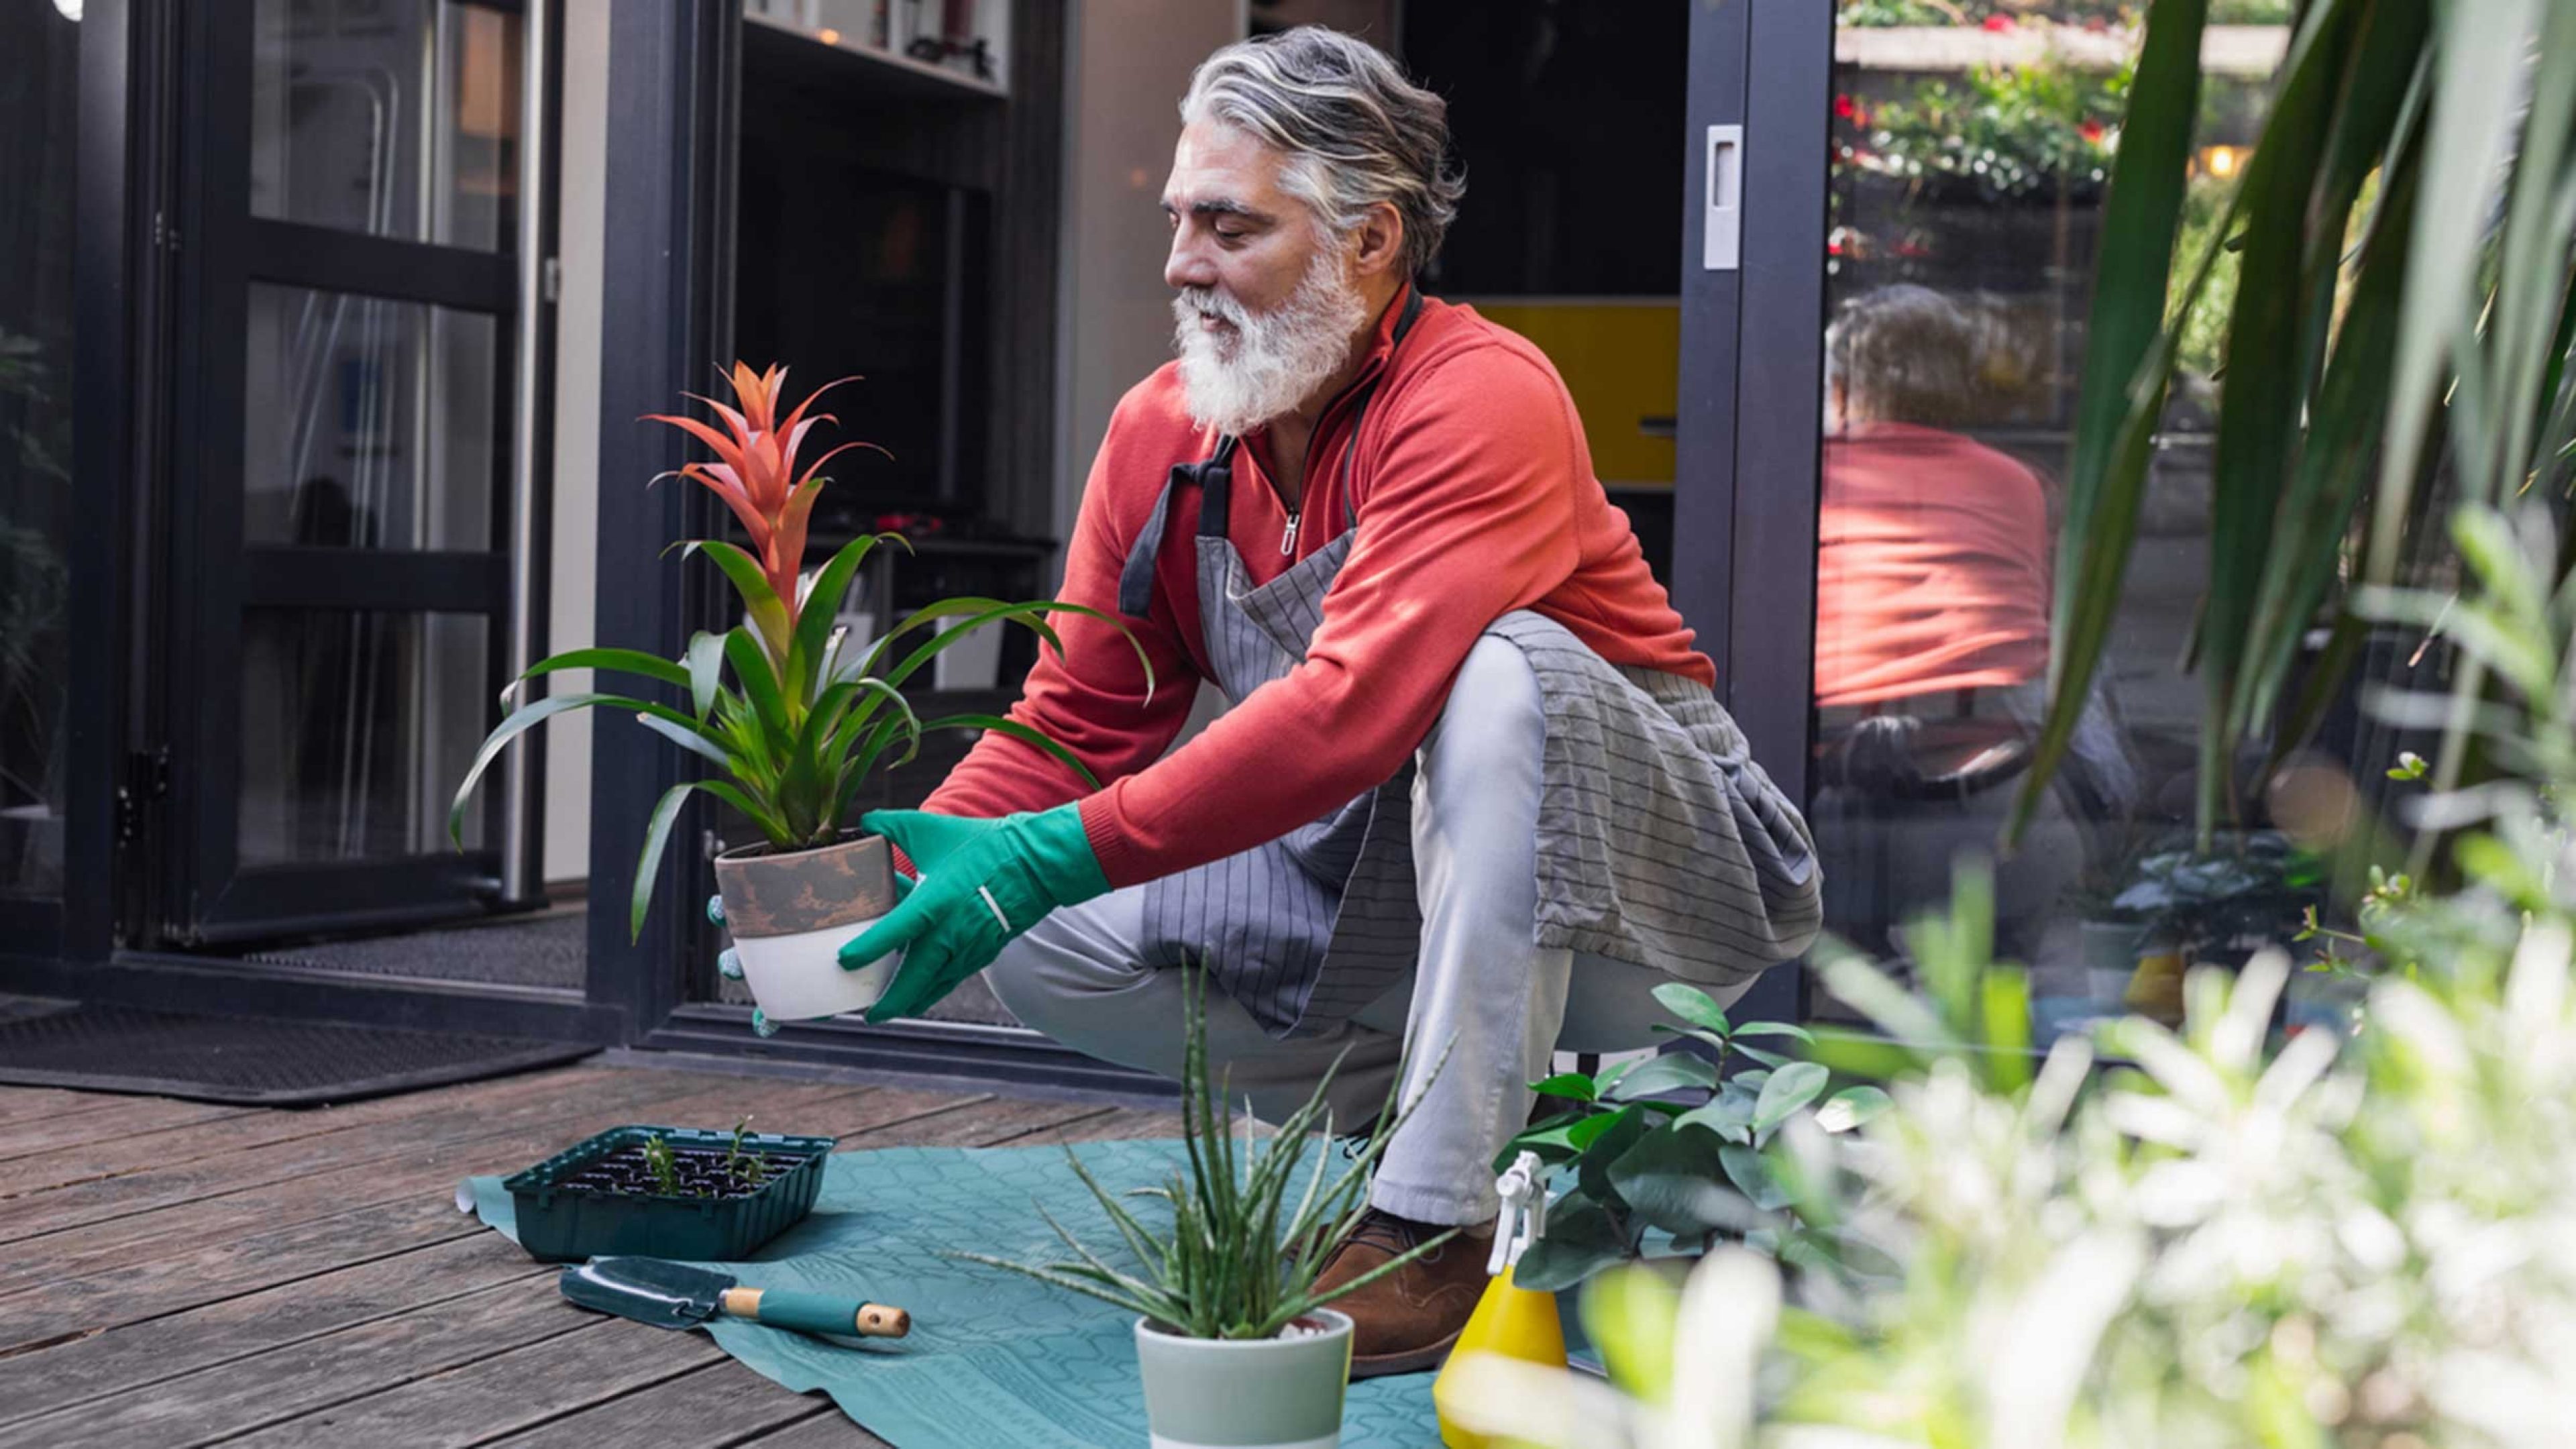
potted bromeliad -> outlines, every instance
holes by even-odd
[[[597,706],[619,709],[714,768],[710,777],[675,784],[652,810],[630,901],[630,931],[640,934],[659,863],[684,803],[701,792],[736,810],[762,838],[719,855],[715,871],[737,958],[765,1023],[865,1010],[884,992],[897,957],[845,970],[836,950],[895,904],[891,856],[884,838],[856,829],[857,795],[872,770],[909,761],[927,730],[999,730],[1055,757],[1097,788],[1097,779],[1064,747],[1016,721],[968,712],[923,721],[901,692],[905,682],[962,639],[1003,623],[1024,626],[1061,652],[1050,611],[1109,616],[1062,602],[953,597],[920,608],[853,659],[836,624],[845,595],[873,549],[904,542],[894,533],[853,538],[810,576],[801,572],[809,521],[832,456],[871,444],[847,442],[800,466],[810,430],[835,418],[809,411],[828,386],[784,408],[785,368],[758,373],[738,363],[728,380],[739,407],[703,398],[720,423],[655,415],[706,444],[717,460],[688,462],[676,474],[716,493],[740,524],[749,547],[718,539],[686,541],[680,552],[712,560],[740,598],[743,623],[721,633],[699,631],[677,659],[626,648],[578,648],[535,663],[516,683],[569,668],[623,673],[671,690],[671,700],[605,691],[551,695],[520,704],[484,741],[455,796],[450,833],[460,841],[466,802],[483,773],[515,737],[554,716]]]
[[[1224,1083],[1212,1082],[1206,1048],[1203,970],[1184,966],[1185,1046],[1181,1090],[1186,1166],[1163,1185],[1128,1194],[1161,1202],[1170,1220],[1159,1228],[1128,1208],[1068,1151],[1072,1165],[1136,1261],[1132,1269],[1117,1266],[1048,1218],[1073,1260],[1029,1265],[973,1253],[954,1256],[1027,1276],[1131,1311],[1151,1438],[1157,1444],[1283,1449],[1336,1444],[1352,1349],[1352,1319],[1326,1305],[1441,1246],[1456,1232],[1440,1234],[1347,1283],[1319,1292],[1315,1279],[1362,1219],[1375,1164],[1411,1109],[1398,1112],[1392,1086],[1364,1143],[1337,1152],[1326,1095],[1341,1061],[1325,1072],[1309,1099],[1264,1142],[1227,1105]]]

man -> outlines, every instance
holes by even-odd
[[[1126,623],[1061,613],[1063,648],[1033,669],[1014,718],[1065,746],[1107,784],[1095,793],[1054,758],[990,732],[920,811],[868,816],[920,871],[898,910],[843,951],[847,962],[907,951],[878,1017],[916,1012],[978,968],[1020,1020],[1100,1058],[1177,1075],[1183,959],[1211,966],[1210,1057],[1266,1115],[1286,1110],[1342,1051],[1337,1116],[1357,1122],[1383,1098],[1408,1041],[1417,1045],[1404,1098],[1421,1104],[1384,1153],[1364,1229],[1323,1275],[1333,1285],[1452,1225],[1482,1225],[1495,1211],[1492,1159],[1525,1120],[1552,1051],[1650,1046],[1654,985],[1680,975],[1731,1001],[1762,968],[1801,952],[1819,924],[1818,878],[1804,824],[1755,763],[1711,693],[1715,678],[1593,473],[1569,394],[1542,354],[1520,338],[1415,289],[1464,188],[1446,164],[1445,107],[1362,42],[1312,27],[1219,50],[1196,71],[1167,188],[1178,358],[1132,389],[1116,410],[1086,486],[1061,598]],[[1454,1242],[1342,1301],[1357,1322],[1355,1373],[1426,1368],[1444,1354],[1483,1289],[1486,1249],[1481,1236]],[[1166,758],[1203,679],[1235,706]]]

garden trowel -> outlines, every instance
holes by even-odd
[[[576,1304],[664,1328],[685,1329],[722,1315],[801,1332],[848,1337],[904,1337],[911,1321],[905,1309],[831,1295],[740,1287],[733,1276],[659,1259],[639,1257],[601,1257],[563,1270],[558,1284],[564,1297]]]

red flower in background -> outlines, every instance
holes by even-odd
[[[2017,22],[2013,16],[1999,12],[1988,15],[1983,21],[1981,27],[1985,31],[1995,33],[2009,32],[2017,28]]]
[[[2103,125],[2098,121],[2088,119],[2080,125],[2079,132],[2085,141],[2089,143],[2098,144],[2102,142],[2106,133]]]
[[[1856,121],[1858,116],[1858,108],[1850,94],[1837,94],[1834,99],[1833,106],[1836,116],[1847,121]]]

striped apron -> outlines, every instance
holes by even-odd
[[[1705,686],[1681,676],[1608,663],[1557,622],[1520,610],[1487,628],[1528,656],[1546,705],[1534,944],[1601,955],[1701,983],[1730,986],[1802,951],[1821,927],[1819,877],[1806,824],[1752,758],[1743,735]],[[1267,844],[1145,885],[1144,941],[1147,964],[1164,967],[1204,958],[1218,981],[1273,1037],[1323,1030],[1376,1001],[1416,963],[1422,925],[1412,853],[1412,762],[1386,783]],[[1199,464],[1177,465],[1122,571],[1120,611],[1141,618],[1150,608],[1154,566],[1175,492],[1193,486],[1202,494],[1194,556],[1207,675],[1233,705],[1296,668],[1323,616],[1323,600],[1357,536],[1349,469],[1374,381],[1359,396],[1339,472],[1345,531],[1274,580],[1256,587],[1228,534],[1233,436]],[[1420,307],[1414,289],[1394,334],[1399,349]]]

